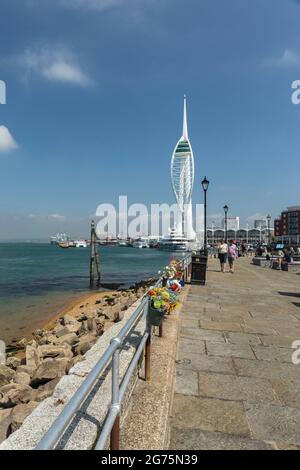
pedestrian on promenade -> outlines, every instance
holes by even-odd
[[[229,272],[233,274],[234,272],[234,262],[238,257],[238,253],[237,246],[233,240],[230,240],[228,248],[228,258],[229,268]]]
[[[221,268],[221,272],[225,273],[225,267],[227,259],[228,249],[228,245],[223,239],[219,241],[218,248],[218,257],[220,261]]]
[[[276,269],[281,270],[282,268],[282,263],[284,259],[285,254],[284,251],[280,250],[278,252],[278,268]]]
[[[246,247],[244,243],[242,244],[241,245],[241,252],[243,257],[245,257],[246,253]]]

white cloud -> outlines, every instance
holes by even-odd
[[[18,145],[11,134],[8,128],[2,125],[0,127],[0,152],[8,152],[18,148]]]
[[[48,219],[53,220],[60,221],[64,221],[66,220],[66,216],[59,214],[53,213],[55,214],[50,214],[48,215]]]
[[[289,49],[285,49],[285,50],[282,55],[282,56],[276,59],[268,59],[266,62],[267,65],[277,67],[283,67],[281,68],[290,67],[295,67],[300,66],[300,54]]]
[[[54,221],[63,222],[67,220],[67,217],[64,215],[56,213],[50,214],[38,214],[30,213],[27,215],[27,219],[32,220],[39,222],[44,222],[48,220],[49,222]]]
[[[77,60],[73,54],[65,48],[59,47],[54,48],[44,47],[37,49],[27,49],[21,57],[19,57],[18,62],[26,70],[27,76],[35,73],[51,81],[63,82],[86,87],[91,85],[92,81],[82,70]]]

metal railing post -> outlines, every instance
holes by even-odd
[[[119,450],[120,444],[120,409],[119,388],[120,384],[119,383],[119,360],[120,350],[119,348],[113,353],[112,364],[112,394],[111,409],[116,409],[117,415],[112,428],[110,438],[110,450]],[[113,338],[111,342],[117,342],[120,348],[121,342],[119,338]]]
[[[151,377],[151,344],[152,326],[148,323],[149,303],[148,301],[145,307],[146,311],[146,330],[148,333],[148,335],[145,346],[145,379],[146,381],[150,381]]]

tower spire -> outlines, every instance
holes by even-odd
[[[183,121],[183,135],[182,135],[184,139],[188,139],[188,135],[187,118],[187,114],[186,99],[186,95],[184,95],[184,104]]]

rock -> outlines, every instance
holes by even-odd
[[[39,364],[39,356],[37,350],[37,344],[35,340],[34,339],[31,343],[26,346],[26,366],[28,366],[30,368],[37,368]]]
[[[120,311],[116,314],[115,315],[115,320],[113,321],[118,322],[122,320],[123,320],[124,316],[124,311]]]
[[[79,342],[79,340],[78,336],[74,333],[69,333],[57,339],[57,344],[61,344],[65,343],[70,345],[72,346],[78,342]]]
[[[47,330],[41,329],[37,329],[33,331],[32,335],[35,337],[43,337],[45,335],[46,331]]]
[[[10,416],[11,420],[11,432],[13,432],[17,430],[22,424],[26,417],[29,416],[38,405],[38,402],[31,401],[30,403],[16,405],[13,409]]]
[[[87,320],[87,325],[88,331],[95,332],[97,328],[96,322],[95,322],[94,318],[89,317]]]
[[[47,335],[47,340],[46,344],[57,344],[58,339],[56,335],[52,334],[48,334],[50,335]]]
[[[21,359],[17,357],[13,356],[11,356],[7,358],[6,362],[6,366],[12,369],[16,370],[19,365],[20,367],[21,363]]]
[[[8,367],[4,365],[0,365],[0,387],[12,381],[15,376],[15,371]]]
[[[86,334],[88,331],[87,320],[85,320],[81,322],[81,326],[78,332],[79,337]]]
[[[52,396],[54,390],[56,386],[60,379],[59,377],[39,386],[37,390],[33,390],[32,399],[36,402],[40,402],[49,397]]]
[[[66,373],[67,366],[68,362],[68,358],[63,358],[59,359],[48,359],[42,362],[34,374],[31,381],[31,385],[34,387],[38,386],[38,385],[46,383],[56,378],[61,377]]]
[[[13,383],[14,384],[9,384],[4,386],[0,388],[1,399],[0,400],[0,407],[5,408],[10,408],[18,404],[23,403],[27,403],[31,400],[32,396],[32,389],[30,386]]]
[[[31,368],[25,365],[20,365],[19,367],[18,365],[16,372],[19,373],[23,373],[23,372],[29,375],[30,375],[31,378],[36,368]]]
[[[68,324],[64,326],[60,325],[57,326],[53,331],[54,334],[58,337],[59,337],[72,333],[77,333],[79,330],[81,326],[81,323],[76,320],[76,323]]]
[[[119,313],[121,309],[120,305],[115,305],[112,307],[105,307],[104,312],[106,318],[112,321],[116,321],[119,316]]]
[[[22,339],[17,342],[17,347],[21,349],[25,349],[28,343],[28,340],[25,338]]]
[[[80,339],[79,343],[73,347],[74,354],[77,356],[78,355],[83,355],[94,345],[96,340],[96,336],[93,334],[87,334],[89,335],[82,336]]]
[[[81,314],[81,316],[76,320],[81,323],[83,321],[88,319],[86,318],[88,318],[86,314]]]
[[[39,346],[37,350],[39,357],[40,360],[43,360],[49,358],[55,359],[60,358],[66,358],[71,359],[73,356],[71,349],[71,347],[67,344],[61,344],[57,345],[43,345]]]
[[[12,410],[10,409],[3,409],[5,410],[0,410],[0,443],[5,440],[8,436],[10,432],[11,420],[11,414]]]
[[[61,323],[63,326],[70,325],[76,325],[77,321],[75,318],[68,314],[66,314],[60,319]]]
[[[15,383],[22,385],[28,385],[30,384],[31,378],[30,374],[29,374],[25,372],[18,372],[15,377],[14,380]]]

